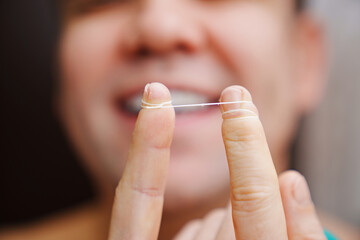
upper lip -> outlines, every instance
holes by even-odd
[[[205,96],[209,99],[216,99],[217,101],[220,94],[219,89],[221,89],[230,83],[232,78],[229,74],[227,70],[223,69],[216,61],[209,57],[201,55],[198,55],[190,58],[182,55],[173,55],[169,57],[161,60],[152,58],[148,61],[141,61],[134,63],[125,63],[114,73],[117,80],[114,84],[119,84],[119,87],[115,88],[115,96],[119,99],[125,99],[130,96],[142,92],[146,84],[152,82],[160,82],[170,89],[182,90],[189,92],[198,93]],[[165,67],[158,63],[166,63]],[[126,84],[121,83],[126,82]]]

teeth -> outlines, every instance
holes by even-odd
[[[173,90],[169,92],[171,92],[172,100],[173,105],[179,105],[192,104],[203,103],[207,101],[208,99],[208,97],[200,94],[187,91]]]
[[[175,90],[171,91],[169,92],[171,92],[172,100],[172,104],[175,105],[195,104],[201,103],[205,103],[209,101],[209,99],[207,96],[196,93],[183,91]],[[176,113],[185,113],[194,111],[203,110],[206,108],[202,107],[188,107],[186,108],[177,108],[175,109]]]
[[[175,105],[195,104],[200,103],[205,103],[210,101],[210,100],[207,96],[197,93],[187,91],[175,90],[170,90],[172,98],[172,104]],[[126,100],[123,104],[124,109],[132,113],[138,113],[141,109],[141,105],[142,95],[140,92],[139,94],[131,97],[127,99]],[[188,108],[176,108],[176,112],[178,113],[182,113],[196,111],[206,109],[203,107],[192,107]]]

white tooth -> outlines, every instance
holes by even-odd
[[[177,90],[172,90],[171,93],[173,106],[174,105],[192,104],[203,103],[205,102],[209,99],[205,96],[200,94],[189,92]]]
[[[187,91],[175,90],[170,90],[172,98],[172,104],[175,105],[195,104],[200,103],[205,103],[209,101],[208,97],[204,95]],[[141,107],[142,93],[141,93],[128,98],[125,102],[125,104],[126,108],[136,112],[141,110]],[[175,110],[178,112],[184,112],[193,111],[198,109],[200,108],[179,108]]]

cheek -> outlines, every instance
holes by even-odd
[[[121,173],[122,166],[123,162],[119,161],[114,163],[113,156],[120,156],[119,159],[124,159],[126,154],[129,143],[121,138],[121,134],[131,136],[131,130],[127,129],[121,128],[114,117],[113,113],[112,96],[112,90],[113,82],[110,76],[119,65],[120,58],[119,49],[121,42],[120,34],[123,30],[122,25],[123,19],[118,19],[118,16],[108,14],[105,16],[93,16],[72,22],[64,31],[60,47],[60,67],[62,75],[61,78],[60,93],[62,101],[63,117],[68,129],[68,133],[74,142],[77,149],[86,161],[86,165],[91,160],[91,166],[92,170],[96,175],[100,175],[106,172],[113,172],[108,169],[117,169],[116,173],[108,174],[112,176]],[[99,169],[104,170],[101,174]],[[119,179],[116,175],[115,179]]]
[[[81,99],[90,99],[100,92],[99,89],[104,89],[109,77],[108,74],[110,70],[115,68],[119,61],[119,53],[118,49],[120,45],[121,39],[120,34],[122,30],[122,26],[121,22],[109,17],[96,16],[91,18],[82,19],[70,24],[68,28],[64,32],[60,47],[60,62],[64,79],[63,84],[67,91],[72,92]]]
[[[234,74],[233,84],[239,84],[249,89],[253,96],[254,101],[258,108],[268,137],[269,143],[277,152],[280,147],[277,145],[277,141],[283,143],[288,134],[292,119],[294,104],[295,87],[294,82],[291,78],[292,74],[291,47],[291,37],[285,20],[265,7],[255,6],[250,5],[232,9],[224,9],[213,14],[217,14],[216,18],[209,18],[207,28],[208,33],[212,41],[212,46],[227,66]]]
[[[234,7],[230,9],[223,9],[217,12],[210,12],[204,22],[207,22],[206,26],[214,49],[232,71],[236,73],[238,77],[246,79],[251,77],[254,73],[260,73],[268,71],[284,56],[284,51],[287,40],[285,27],[283,23],[285,21],[266,7],[254,6],[248,3],[248,6]]]
[[[233,83],[242,85],[250,90],[256,103],[260,109],[272,109],[274,104],[278,104],[285,99],[291,99],[292,82],[290,78],[291,74],[290,47],[290,34],[283,18],[276,16],[273,12],[266,8],[256,7],[249,5],[235,10],[229,9],[219,12],[215,22],[212,18],[207,26],[209,34],[213,42],[212,46],[230,70],[234,75]]]

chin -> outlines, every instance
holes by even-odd
[[[221,150],[216,158],[214,154],[211,159],[205,154],[199,154],[198,152],[191,154],[188,151],[188,154],[177,155],[173,154],[170,163],[167,184],[165,194],[164,211],[170,212],[174,212],[198,209],[207,206],[207,208],[216,207],[217,204],[228,198],[229,194],[229,177],[227,164],[225,155]]]

